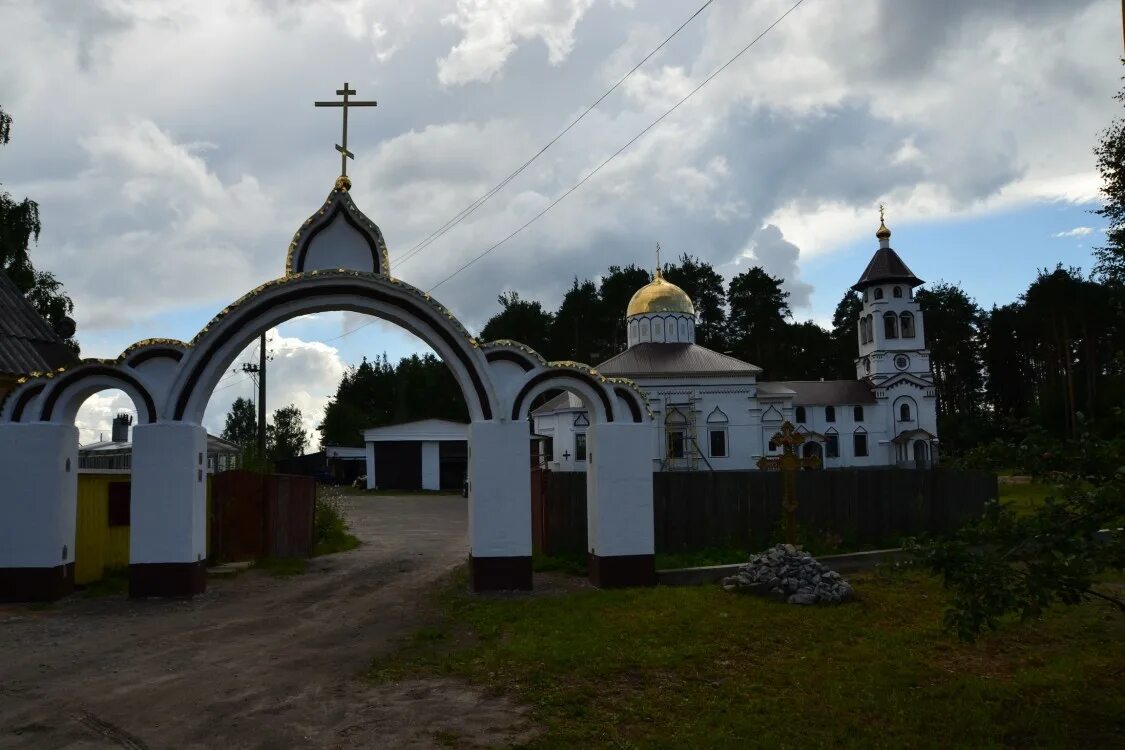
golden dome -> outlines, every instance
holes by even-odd
[[[694,306],[689,296],[679,287],[665,280],[658,270],[653,281],[638,290],[630,300],[627,310],[627,317],[649,313],[682,313],[691,315],[695,314]]]
[[[881,203],[879,207],[880,213],[880,225],[876,233],[876,238],[880,240],[888,240],[891,236],[891,232],[885,224],[884,211],[885,213],[885,206]]]

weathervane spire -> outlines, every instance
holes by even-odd
[[[373,107],[378,105],[376,101],[351,101],[348,97],[357,93],[354,89],[350,89],[346,81],[343,88],[336,90],[336,94],[343,97],[342,101],[314,101],[314,107],[342,107],[342,144],[337,144],[335,149],[341,153],[341,173],[337,184],[346,190],[350,187],[350,181],[347,177],[346,172],[347,159],[351,157],[354,161],[354,154],[347,148],[348,126],[348,107]]]

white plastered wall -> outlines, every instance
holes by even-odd
[[[513,421],[473,421],[469,429],[469,529],[471,554],[475,557],[507,557],[528,556],[532,554],[530,485],[530,429],[526,420]]]
[[[0,568],[50,568],[74,562],[78,453],[78,429],[72,425],[44,423],[0,423],[0,559]]]
[[[130,549],[130,563],[193,563],[206,558],[206,431],[201,426],[185,423],[139,424],[133,428],[132,491]]]
[[[650,452],[651,427],[643,423],[624,423],[592,424],[588,431],[588,447],[590,454],[587,476],[589,551],[601,557],[632,555],[650,555],[654,553],[653,499],[652,463]]]

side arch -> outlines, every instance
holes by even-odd
[[[157,404],[148,386],[139,378],[117,365],[100,362],[89,362],[58,375],[43,383],[32,383],[15,397],[9,419],[13,422],[28,422],[33,421],[72,424],[79,408],[86,399],[97,392],[110,389],[120,389],[129,396],[138,412],[139,420],[146,423],[156,422],[159,414]]]
[[[536,373],[527,378],[518,391],[512,401],[510,415],[512,421],[525,420],[535,397],[546,391],[559,389],[571,391],[580,397],[589,413],[594,416],[596,422],[611,423],[616,419],[612,395],[595,376],[585,371],[568,367],[553,366]]]

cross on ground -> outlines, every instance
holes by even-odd
[[[795,485],[796,481],[796,472],[801,468],[820,469],[821,463],[819,456],[799,457],[797,453],[798,446],[805,442],[805,435],[797,431],[789,421],[785,421],[780,430],[772,438],[773,443],[782,447],[783,452],[781,456],[772,457],[762,456],[757,463],[759,470],[780,470],[783,475],[783,498],[782,505],[786,512],[786,530],[787,544],[796,545],[796,524],[795,511],[797,506]]]
[[[341,107],[343,111],[342,123],[342,144],[337,144],[335,149],[341,153],[341,177],[346,177],[346,160],[351,157],[354,161],[354,154],[347,149],[348,124],[348,107],[372,107],[377,106],[377,101],[349,101],[349,96],[357,94],[355,90],[349,88],[349,83],[345,82],[343,89],[336,90],[336,94],[343,97],[343,101],[314,101],[314,107]]]

